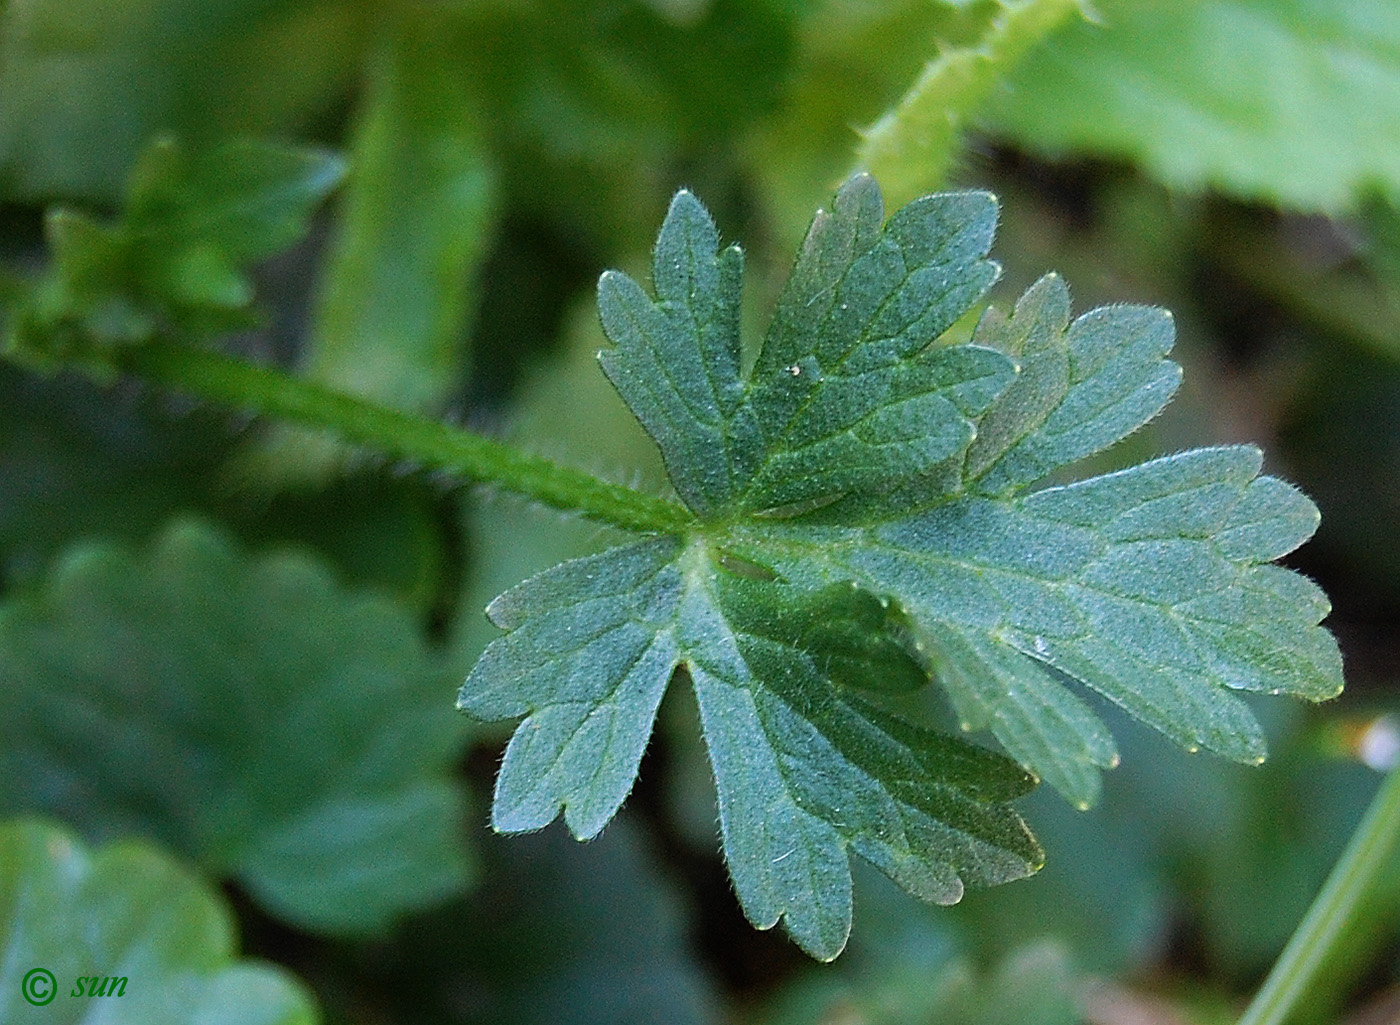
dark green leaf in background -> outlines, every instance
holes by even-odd
[[[64,830],[45,822],[22,819],[0,824],[0,945],[7,953],[0,965],[0,1020],[65,1025],[98,1020],[115,1025],[187,1025],[212,1021],[232,1025],[314,1025],[319,1019],[313,999],[304,988],[279,968],[238,958],[232,915],[212,887],[148,843],[126,841],[90,851]],[[51,1002],[38,1007],[26,1002],[22,990],[25,975],[38,968],[52,973],[57,987]],[[83,989],[120,990],[106,997],[72,996],[79,980],[94,977]]]
[[[922,936],[905,936],[900,945],[883,952],[885,960],[866,959],[859,974],[846,978],[809,976],[792,984],[771,1007],[748,1019],[754,1025],[805,1025],[816,1022],[851,1020],[876,1025],[1073,1025],[1084,1020],[1076,998],[1076,983],[1065,950],[1050,940],[1012,951],[989,973],[980,973],[969,958],[958,956],[947,944],[930,948]]]
[[[546,0],[529,4],[452,4],[442,22],[445,38],[487,124],[488,144],[499,160],[502,198],[525,223],[549,223],[578,245],[592,246],[595,260],[623,246],[651,241],[655,203],[665,203],[680,164],[703,174],[723,170],[723,158],[745,127],[778,105],[791,59],[793,24],[804,6],[783,0],[712,0],[680,6],[636,0],[582,4],[569,0]]]
[[[0,610],[0,804],[8,813],[37,811],[59,816],[97,838],[133,833],[154,836],[217,874],[235,876],[272,913],[311,930],[354,933],[378,930],[399,914],[441,899],[464,886],[470,863],[461,832],[464,795],[447,774],[463,742],[460,727],[439,715],[443,678],[409,616],[380,598],[339,588],[319,564],[301,555],[245,556],[206,525],[185,521],[168,528],[150,552],[135,556],[115,546],[85,543],[68,553],[37,595],[11,598]]]
[[[19,587],[42,576],[53,559],[80,535],[137,544],[146,540],[175,514],[193,512],[219,519],[247,544],[308,544],[329,560],[347,584],[378,589],[414,609],[430,608],[443,581],[444,543],[433,505],[435,494],[420,481],[388,478],[388,473],[361,473],[316,493],[282,494],[272,499],[222,488],[218,473],[237,442],[237,426],[218,410],[193,409],[148,393],[111,394],[76,376],[38,376],[0,365],[0,512],[0,584]]]
[[[625,814],[588,845],[574,844],[560,825],[527,837],[484,837],[481,884],[471,895],[405,921],[385,940],[360,947],[341,982],[349,992],[323,996],[329,1013],[346,1000],[346,1019],[391,1015],[395,1025],[610,1025],[715,1025],[726,1020],[718,981],[706,968],[694,942],[692,904],[673,879],[650,833]],[[365,994],[371,986],[380,1003]]]

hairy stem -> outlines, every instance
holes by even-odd
[[[693,519],[682,506],[583,473],[470,432],[337,392],[278,371],[173,342],[157,341],[117,352],[114,360],[120,369],[151,382],[210,401],[312,427],[331,430],[344,439],[404,459],[512,490],[551,506],[629,529],[650,532],[672,532],[683,529]]]
[[[1400,840],[1400,766],[1390,771],[1317,898],[1275,964],[1261,989],[1240,1020],[1239,1025],[1279,1025],[1286,1021],[1298,999],[1303,995],[1346,927],[1353,909],[1371,886]]]

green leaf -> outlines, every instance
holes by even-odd
[[[171,411],[153,394],[113,394],[76,375],[39,376],[0,364],[0,535],[0,580],[9,588],[41,577],[52,559],[77,537],[93,535],[136,543],[148,538],[177,513],[216,516],[249,544],[304,544],[321,551],[348,584],[380,589],[416,609],[429,608],[442,582],[443,549],[434,496],[418,481],[363,474],[315,494],[285,495],[254,503],[222,486],[218,472],[235,442],[226,415],[211,409]]]
[[[831,502],[842,496],[887,491],[890,483],[921,474],[965,447],[975,433],[971,421],[1009,381],[1014,368],[999,352],[974,346],[929,347],[994,282],[1000,268],[985,259],[995,227],[995,201],[985,192],[926,198],[903,207],[883,225],[883,204],[873,178],[858,175],[838,192],[829,214],[819,212],[802,246],[749,383],[749,403],[764,444],[744,493],[743,507],[754,511]]]
[[[719,792],[720,819],[731,876],[749,919],[764,929],[782,917],[797,943],[814,956],[827,961],[841,952],[850,928],[851,884],[845,849],[859,853],[911,894],[946,905],[962,899],[965,885],[988,886],[1029,875],[1044,861],[1039,848],[1005,802],[1030,790],[1033,780],[990,753],[895,718],[833,681],[825,668],[829,653],[813,644],[806,648],[756,632],[758,622],[769,631],[781,626],[737,597],[726,594],[736,583],[716,574],[711,582],[719,599],[682,610],[697,638],[688,662]]]
[[[608,252],[652,238],[652,204],[665,199],[664,187],[677,159],[690,160],[730,151],[747,126],[779,104],[792,60],[792,28],[802,4],[745,0],[681,0],[693,7],[688,18],[667,17],[639,0],[629,0],[603,11],[568,0],[541,0],[531,4],[440,4],[458,24],[446,44],[459,57],[454,71],[466,78],[489,122],[492,152],[499,158],[506,202],[519,217],[564,226],[574,250],[580,236],[595,238]]]
[[[1180,368],[1164,358],[1174,342],[1171,315],[1160,309],[1121,305],[1096,310],[1070,323],[1070,297],[1064,283],[1052,273],[1036,283],[1019,301],[1009,321],[993,310],[978,324],[972,343],[995,346],[1022,361],[1015,384],[1006,390],[979,423],[977,440],[968,451],[962,477],[984,495],[1003,495],[1038,481],[1056,469],[1091,455],[1136,430],[1159,412],[1171,398],[1180,381]]]
[[[838,954],[850,924],[849,850],[860,854],[913,894],[940,902],[1038,869],[1040,852],[1007,803],[1034,782],[1004,759],[893,716],[878,703],[939,677],[966,729],[987,727],[1016,760],[1082,807],[1099,795],[1099,769],[1117,763],[1113,736],[1070,684],[1076,680],[1192,750],[1204,747],[1246,763],[1263,759],[1263,732],[1235,691],[1285,693],[1320,701],[1341,689],[1340,661],[1334,639],[1317,625],[1330,608],[1319,589],[1271,563],[1312,535],[1318,511],[1292,487],[1259,473],[1263,456],[1251,446],[1199,449],[1065,486],[1035,487],[1049,474],[1115,443],[1158,413],[1177,387],[1170,317],[1161,310],[1119,305],[1070,319],[1068,290],[1052,275],[1032,287],[1010,317],[988,313],[965,345],[937,341],[983,294],[997,271],[985,258],[996,219],[994,199],[980,192],[923,197],[884,222],[874,181],[857,176],[814,222],[752,371],[741,373],[736,315],[741,260],[688,192],[675,199],[656,248],[654,301],[636,282],[610,271],[600,285],[600,313],[616,347],[601,354],[604,369],[660,447],[677,490],[699,519],[684,535],[651,538],[557,566],[504,593],[487,610],[506,635],[490,644],[461,691],[459,705],[480,718],[526,717],[509,744],[497,786],[494,821],[504,831],[541,828],[561,810],[577,837],[595,835],[626,799],[671,672],[683,665],[694,686],[717,785],[726,859],[746,914],[762,928],[782,918],[800,945],[822,959]]]
[[[169,528],[149,553],[134,556],[117,547],[89,543],[69,553],[41,592],[0,606],[0,805],[7,813],[37,811],[61,816],[94,837],[138,832],[156,837],[218,874],[235,876],[272,912],[310,930],[356,933],[379,929],[399,913],[440,899],[463,885],[468,867],[458,828],[464,799],[449,774],[460,747],[460,730],[434,713],[441,676],[406,615],[379,598],[338,588],[319,565],[299,555],[247,558],[209,527],[184,521]]]
[[[240,140],[197,154],[188,154],[169,139],[160,139],[147,148],[131,173],[123,216],[109,224],[63,208],[50,212],[46,227],[54,259],[12,327],[11,347],[41,357],[49,349],[87,342],[103,346],[142,341],[163,330],[195,334],[246,325],[253,294],[246,267],[284,249],[304,233],[310,214],[343,174],[340,161],[329,154]]]
[[[747,382],[741,378],[738,303],[742,258],[737,246],[716,255],[718,235],[704,208],[687,192],[677,194],[658,239],[654,272],[658,301],[649,299],[639,285],[617,271],[604,274],[599,287],[599,312],[616,348],[601,354],[604,369],[662,450],[673,482],[682,498],[701,516],[757,511],[783,516],[918,475],[966,447],[975,432],[970,420],[1010,381],[1015,368],[996,351],[975,346],[929,347],[994,281],[998,268],[984,259],[995,227],[995,202],[986,193],[927,198],[908,205],[885,224],[879,190],[868,176],[857,176],[838,193],[830,213],[818,212],[781,298],[762,352]]]
[[[102,1021],[118,1025],[181,1025],[191,1022],[226,1022],[230,1025],[311,1025],[319,1019],[312,996],[299,983],[274,966],[237,958],[232,916],[221,898],[208,884],[149,844],[126,841],[91,852],[62,829],[40,821],[20,820],[0,824],[0,945],[8,952],[0,971],[0,1017],[7,1021],[40,1021],[64,1025],[93,1020],[100,1004]],[[119,998],[87,996],[94,984],[103,992],[119,988]],[[38,1010],[25,1000],[25,991],[42,1001],[52,990],[52,998]],[[83,996],[73,996],[81,981]],[[44,970],[50,978],[30,974]]]
[[[812,617],[852,603],[869,619],[869,599],[846,587],[854,602],[838,603],[831,593],[791,595],[772,582],[749,579],[711,562],[703,548],[683,548],[676,539],[660,537],[564,563],[503,594],[488,609],[494,623],[510,632],[490,645],[462,688],[459,705],[481,719],[527,716],[508,746],[496,788],[493,825],[508,833],[542,828],[560,812],[578,838],[592,837],[607,823],[630,791],[662,695],[677,665],[685,664],[695,688],[720,795],[720,816],[731,873],[749,919],[766,929],[783,917],[797,942],[816,957],[830,960],[843,948],[851,923],[848,850],[855,850],[920,897],[950,903],[962,897],[964,881],[983,886],[1033,872],[1041,855],[1017,817],[998,804],[1027,790],[1030,779],[996,756],[893,718],[836,680],[875,678],[877,685],[900,653],[881,641],[855,645]],[[773,607],[804,610],[802,630],[773,636]],[[906,655],[897,670],[906,678],[918,669]]]
[[[371,69],[367,106],[362,112],[351,157],[354,170],[346,190],[343,226],[333,251],[313,333],[308,372],[318,380],[355,393],[369,394],[405,408],[430,409],[440,403],[460,375],[468,313],[474,303],[473,278],[490,240],[494,217],[495,178],[477,126],[473,102],[452,75],[458,55],[443,45],[441,28],[432,17],[420,15],[397,24]]]
[[[604,273],[598,288],[599,310],[606,330],[618,348],[599,355],[604,371],[647,429],[658,441],[674,486],[690,507],[704,511],[726,505],[743,477],[742,450],[752,443],[742,435],[746,425],[734,422],[745,398],[740,380],[739,297],[743,256],[736,245],[717,253],[718,234],[706,211],[692,194],[682,191],[673,200],[657,242],[654,270],[657,299],[654,303],[636,283],[620,272]]]
[[[894,203],[906,201],[944,184],[961,147],[961,136],[967,118],[984,104],[1004,77],[1039,43],[1082,5],[1080,0],[1007,0],[974,46],[950,47],[926,65],[906,94],[865,133],[857,151],[857,164],[883,181],[886,194]]]
[[[794,552],[772,566],[785,575],[845,576],[875,593],[898,596],[916,624],[930,624],[931,666],[952,662],[960,648],[972,657],[958,664],[968,676],[1009,674],[1014,683],[1002,698],[988,685],[968,725],[990,718],[993,732],[1021,761],[1079,805],[1093,803],[1099,785],[1092,774],[1077,787],[1054,762],[1071,754],[1047,735],[1027,738],[1016,708],[1028,688],[1044,707],[1031,715],[1038,731],[1072,732],[1080,749],[1070,763],[1111,765],[1115,757],[1105,729],[1087,709],[1069,699],[1046,666],[1079,680],[1191,750],[1204,747],[1245,763],[1264,759],[1263,733],[1234,690],[1287,693],[1317,701],[1335,696],[1340,686],[1340,661],[1332,636],[1314,626],[1330,608],[1321,592],[1304,578],[1264,563],[1302,543],[1316,524],[1316,511],[1305,498],[1273,478],[1259,476],[1259,450],[1242,446],[1189,452],[1069,486],[1049,488],[1005,501],[963,495],[918,513],[859,530],[790,527],[785,538],[766,535]],[[1053,758],[1035,758],[1036,747],[1049,744]]]
[[[227,142],[205,151],[189,153],[169,138],[157,140],[145,151],[131,172],[123,228],[137,246],[203,248],[215,254],[211,258],[233,264],[250,263],[276,254],[301,237],[312,212],[343,175],[343,162],[329,153],[244,139]]]
[[[502,594],[487,608],[492,622],[510,633],[489,645],[462,690],[458,703],[478,718],[492,720],[529,716],[510,742],[498,779],[492,821],[497,830],[512,832],[543,828],[563,809],[570,829],[581,839],[597,835],[629,793],[664,689],[679,658],[673,626],[680,596],[679,545],[670,538],[617,548],[562,564]]]
[[[1074,23],[1022,63],[985,113],[993,128],[1052,158],[1082,152],[1134,160],[1168,185],[1195,190],[1212,189],[1289,208],[1337,213],[1353,209],[1366,191],[1377,187],[1393,197],[1400,194],[1400,67],[1394,43],[1400,35],[1400,12],[1387,0],[1342,0],[1324,5],[1298,0],[1226,0],[1209,3],[1112,1],[1098,4],[1099,24]]]

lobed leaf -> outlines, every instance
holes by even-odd
[[[987,312],[966,345],[939,344],[938,337],[980,298],[997,273],[986,257],[995,223],[995,200],[982,192],[923,197],[884,221],[879,191],[867,176],[854,177],[814,220],[752,372],[742,375],[737,327],[741,259],[689,193],[677,195],[657,243],[654,301],[637,283],[610,271],[600,286],[600,312],[615,347],[601,354],[605,370],[661,449],[676,489],[698,517],[693,529],[562,564],[505,593],[489,610],[506,635],[492,642],[463,688],[459,705],[484,718],[527,716],[509,744],[494,804],[498,829],[538,829],[562,810],[577,836],[596,834],[626,798],[670,674],[683,665],[694,686],[718,790],[721,829],[731,876],[748,917],[762,928],[781,920],[814,957],[833,958],[843,946],[851,915],[848,851],[862,855],[911,893],[940,903],[1038,869],[1040,850],[1007,804],[1035,781],[1008,760],[892,716],[879,702],[938,677],[965,729],[988,729],[1016,760],[1082,808],[1094,802],[1118,749],[1105,724],[1071,686],[1081,683],[1192,750],[1204,747],[1245,763],[1263,759],[1264,735],[1237,690],[1324,700],[1341,689],[1337,644],[1319,624],[1330,606],[1305,578],[1270,564],[1312,535],[1318,512],[1296,489],[1261,473],[1262,454],[1248,445],[1194,450],[1065,486],[1034,488],[1046,477],[1134,432],[1164,407],[1178,385],[1171,316],[1152,307],[1112,306],[1071,319],[1068,289],[1052,274],[1032,286],[1009,316]]]
[[[1094,803],[1101,789],[1098,769],[1115,767],[1118,762],[1118,752],[1110,731],[1093,710],[1057,681],[1046,665],[1000,643],[987,632],[929,620],[923,624],[931,668],[946,692],[964,730],[989,729],[1013,758],[1037,772],[1042,780],[1052,786],[1083,809]]]
[[[1035,871],[1040,851],[1005,801],[1026,791],[1032,780],[1002,758],[898,720],[850,690],[851,683],[886,685],[891,667],[906,680],[921,673],[890,632],[871,640],[830,629],[825,619],[854,607],[860,619],[872,619],[871,598],[847,586],[840,593],[790,594],[782,584],[744,577],[710,561],[705,551],[662,537],[564,563],[505,593],[490,609],[493,620],[509,632],[490,645],[462,688],[458,706],[482,719],[528,715],[509,743],[496,790],[493,823],[504,832],[542,828],[562,810],[576,837],[591,838],[612,818],[631,786],[663,692],[677,666],[685,665],[695,689],[719,792],[721,826],[732,877],[748,917],[763,929],[783,918],[796,941],[817,958],[833,959],[845,944],[851,917],[848,850],[861,854],[902,885],[927,899],[954,903],[967,884],[988,885]]]
[[[681,587],[674,539],[662,539],[623,547],[561,564],[506,592],[488,607],[492,621],[510,633],[489,645],[462,688],[458,706],[487,721],[528,715],[512,738],[498,777],[491,821],[497,830],[513,832],[543,828],[563,809],[568,826],[580,840],[595,836],[618,809],[631,789],[663,693],[678,659],[678,645],[670,627],[676,616]]]
[[[897,596],[926,642],[929,668],[941,678],[965,724],[988,727],[1015,757],[1079,805],[1093,803],[1100,788],[1093,766],[1110,767],[1117,760],[1105,727],[1044,666],[1081,681],[1192,751],[1203,747],[1242,762],[1262,761],[1265,741],[1256,720],[1233,690],[1285,693],[1315,701],[1336,696],[1342,668],[1334,639],[1317,624],[1331,608],[1316,587],[1294,573],[1261,563],[1302,543],[1318,520],[1307,498],[1273,478],[1256,476],[1262,457],[1256,448],[1236,446],[1183,453],[1112,474],[1003,501],[969,495],[875,526],[856,529],[790,526],[781,541],[786,552],[772,563],[776,571],[792,578],[851,579],[873,593]],[[772,527],[753,533],[757,547],[777,548]]]
[[[873,178],[857,175],[838,192],[830,214],[819,212],[800,251],[750,380],[750,403],[764,443],[740,504],[755,511],[809,503],[825,504],[848,494],[887,489],[890,483],[920,473],[968,446],[975,432],[970,420],[1011,380],[1013,366],[996,352],[972,346],[929,348],[993,283],[1000,270],[985,258],[995,226],[995,202],[986,193],[926,197],[905,207],[883,225],[883,204]]]
[[[658,238],[654,267],[657,300],[653,302],[633,280],[618,272],[604,273],[598,285],[598,308],[606,331],[617,347],[598,356],[604,371],[661,449],[672,483],[689,506],[704,513],[721,508],[729,501],[743,475],[741,459],[749,443],[745,440],[738,325],[743,253],[733,246],[718,252],[718,234],[707,212],[691,194],[682,190],[673,200]]]
[[[893,484],[926,471],[966,448],[976,433],[971,421],[1013,379],[1014,367],[1005,356],[980,346],[938,347],[930,345],[986,291],[999,271],[985,258],[995,226],[995,203],[987,193],[929,197],[908,205],[883,225],[883,205],[873,179],[858,175],[839,190],[830,213],[818,212],[779,303],[766,341],[747,382],[741,377],[738,314],[742,255],[736,246],[718,252],[718,234],[703,207],[686,191],[678,194],[662,227],[654,262],[655,302],[634,281],[615,271],[604,274],[599,287],[599,313],[615,348],[599,355],[604,369],[661,449],[677,492],[701,516],[760,511],[785,515]]]
[[[1069,323],[1070,300],[1067,288],[1056,275],[1047,275],[1022,297],[1010,322],[983,321],[974,333],[973,343],[1014,345],[1023,362],[1014,385],[1004,391],[978,425],[978,436],[964,467],[964,481],[982,494],[999,495],[1018,490],[1127,436],[1156,415],[1170,399],[1180,382],[1180,368],[1164,358],[1174,342],[1171,315],[1163,310],[1137,306],[1119,306],[1097,309]]]

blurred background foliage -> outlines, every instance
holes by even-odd
[[[1199,444],[1252,440],[1324,510],[1321,531],[1291,562],[1328,589],[1348,670],[1347,696],[1320,709],[1258,705],[1274,755],[1261,770],[1190,757],[1123,723],[1123,763],[1088,814],[1039,792],[1024,807],[1050,858],[1040,876],[939,909],[918,906],[871,873],[860,878],[851,950],[822,968],[742,920],[719,861],[711,783],[686,695],[672,691],[631,802],[596,843],[576,846],[556,827],[530,838],[490,838],[482,813],[505,734],[455,718],[454,687],[490,635],[483,604],[528,573],[607,543],[608,530],[346,448],[337,441],[120,384],[0,363],[0,813],[56,817],[91,844],[132,837],[197,868],[235,916],[245,951],[298,974],[330,1023],[580,1022],[1104,1023],[1229,1021],[1277,954],[1373,793],[1400,683],[1400,9],[1389,0],[1100,0],[1091,15],[1062,0],[0,0],[0,287],[12,352],[31,334],[71,331],[125,345],[159,331],[217,336],[219,345],[406,409],[447,417],[614,480],[660,489],[659,459],[597,370],[592,285],[605,266],[639,273],[670,194],[689,186],[749,253],[745,320],[756,339],[808,218],[848,172],[870,166],[894,204],[938,187],[985,186],[1001,196],[1002,305],[1049,268],[1067,277],[1080,310],[1111,301],[1159,303],[1176,312],[1185,387],[1164,416],[1091,469]],[[1394,1021],[1400,1010],[1400,862],[1373,895],[1300,1020]],[[284,992],[259,1021],[311,1020]]]

